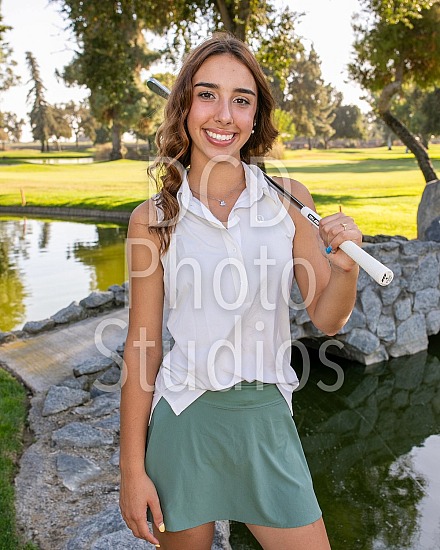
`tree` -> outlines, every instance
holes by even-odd
[[[332,126],[332,122],[334,121],[336,115],[335,111],[342,101],[342,96],[329,84],[327,85],[323,85],[318,91],[317,102],[319,106],[315,120],[316,136],[322,139],[325,149],[327,149],[330,138],[334,135],[335,131]]]
[[[142,83],[141,71],[149,67],[153,61],[157,60],[160,54],[148,51],[143,33],[145,25],[139,14],[142,14],[142,3],[135,0],[122,0],[115,2],[84,2],[80,0],[61,0],[62,10],[70,22],[70,26],[78,42],[80,49],[70,64],[64,68],[63,77],[68,84],[77,84],[85,86],[90,89],[90,105],[93,116],[101,123],[112,127],[112,160],[122,158],[121,147],[121,134],[130,128],[139,117],[144,104],[145,88]]]
[[[73,101],[71,101],[66,104],[60,106],[63,112],[63,115],[75,137],[76,146],[77,150],[79,146],[79,138],[81,134],[89,138],[93,142],[96,137],[97,122],[91,114],[89,106],[84,101],[77,104]]]
[[[14,67],[16,66],[16,62],[12,58],[12,50],[7,42],[5,41],[4,36],[7,31],[12,28],[3,24],[3,18],[1,14],[1,0],[0,1],[0,91],[5,91],[19,82],[19,78],[14,73]]]
[[[422,132],[428,137],[428,141],[433,136],[440,136],[440,88],[436,87],[433,91],[424,96],[420,109],[423,115],[423,121]]]
[[[356,36],[354,44],[355,60],[349,66],[350,75],[369,91],[378,93],[376,108],[382,119],[414,154],[427,183],[437,179],[433,165],[424,146],[391,111],[392,100],[395,95],[403,92],[403,84],[414,84],[422,89],[426,89],[440,81],[440,31],[440,6],[437,0],[362,0],[366,10],[371,17],[371,22],[358,20],[354,25]]]
[[[0,127],[3,133],[2,135],[7,136],[1,139],[4,141],[19,142],[21,138],[22,128],[25,123],[24,119],[18,119],[17,115],[13,113],[9,112],[0,112]]]
[[[52,115],[54,122],[53,134],[55,138],[57,145],[58,151],[61,151],[60,140],[62,138],[70,139],[72,135],[72,130],[70,126],[63,106],[56,105],[51,107]]]
[[[278,108],[274,112],[274,122],[277,129],[279,133],[279,139],[283,142],[289,141],[294,138],[296,133],[296,129],[294,124],[292,115],[286,111]]]
[[[334,117],[332,112],[340,100],[332,88],[324,83],[321,72],[320,60],[313,46],[309,53],[301,52],[295,57],[291,58],[289,74],[287,78],[287,85],[282,107],[291,114],[295,125],[297,135],[308,138],[310,150],[314,138],[321,137],[325,143],[334,132],[330,125]]]
[[[335,132],[333,139],[346,139],[361,140],[365,138],[366,132],[363,116],[358,106],[354,105],[341,105],[335,109],[335,118],[331,124]]]
[[[33,97],[33,103],[30,115],[30,120],[32,133],[34,140],[40,141],[41,145],[41,152],[49,151],[49,139],[57,133],[57,124],[53,108],[46,100],[44,96],[45,88],[42,81],[38,64],[31,52],[26,52],[26,58],[33,85],[28,94],[28,102]]]

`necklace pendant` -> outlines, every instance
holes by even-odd
[[[220,200],[220,206],[226,206],[226,202],[224,200]]]

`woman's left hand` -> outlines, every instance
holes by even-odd
[[[362,234],[353,219],[342,212],[337,213],[330,215],[321,219],[319,225],[319,234],[323,244],[323,252],[329,261],[332,267],[338,268],[344,271],[351,271],[357,264],[338,247],[345,241],[352,241],[360,246],[362,242]]]

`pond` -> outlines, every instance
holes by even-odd
[[[74,300],[78,301],[87,296],[92,290],[105,290],[112,284],[120,284],[126,280],[125,243],[127,225],[108,223],[64,220],[28,219],[16,217],[0,217],[0,330],[5,331],[21,329],[25,322],[44,319],[70,304]]]
[[[94,158],[92,157],[65,158],[57,157],[52,158],[44,158],[40,159],[34,158],[26,158],[26,163],[37,164],[88,164],[94,162]]]
[[[313,368],[303,388],[294,395],[295,418],[312,473],[317,494],[323,511],[333,550],[432,550],[440,548],[440,470],[437,465],[440,454],[440,336],[433,338],[429,351],[367,367],[332,357],[344,374],[344,382],[336,392],[326,391],[323,385],[332,386],[336,381],[335,370],[320,363],[315,351],[309,350]],[[106,290],[110,285],[127,280],[125,252],[126,225],[72,221],[2,217],[0,221],[0,331],[21,328],[25,321],[43,319],[95,289]],[[243,525],[231,522],[231,542],[233,550],[248,550],[261,548]],[[292,364],[302,377],[302,356],[294,346]]]

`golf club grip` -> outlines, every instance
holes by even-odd
[[[393,279],[394,275],[392,271],[352,241],[345,241],[338,247],[342,250],[361,267],[381,286],[387,286]],[[319,225],[320,216],[308,207],[304,206],[300,211],[302,215],[311,223],[316,227],[320,226]]]

